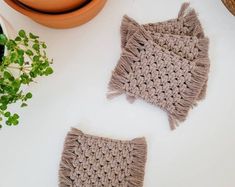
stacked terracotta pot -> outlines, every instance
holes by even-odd
[[[56,28],[68,28],[77,26],[87,22],[98,14],[105,4],[107,0],[4,0],[9,6],[21,13],[29,17],[35,21],[46,26]]]
[[[228,10],[235,16],[235,0],[222,0],[222,1]]]

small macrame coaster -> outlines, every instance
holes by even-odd
[[[143,187],[144,173],[147,154],[147,146],[145,138],[137,138],[130,141],[126,141],[116,140],[100,137],[85,134],[77,129],[73,128],[68,134],[66,138],[60,166],[59,177],[59,186],[62,187]]]
[[[134,20],[124,15],[121,28],[121,35],[122,53],[119,61],[113,72],[109,86],[108,98],[112,98],[115,96],[126,93],[128,101],[133,102],[136,98],[141,98],[148,102],[160,107],[168,113],[169,120],[172,130],[181,122],[185,120],[190,109],[195,105],[197,101],[202,100],[205,96],[207,84],[209,68],[208,47],[209,40],[204,35],[203,30],[194,9],[189,8],[189,3],[183,3],[177,19],[173,19],[163,22],[140,25]]]

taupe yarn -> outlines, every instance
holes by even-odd
[[[112,75],[109,85],[109,98],[121,94],[125,93],[129,101],[133,102],[137,98],[141,98],[148,102],[158,106],[165,110],[168,114],[171,127],[173,129],[181,122],[185,120],[190,109],[200,100],[204,98],[206,91],[209,67],[208,50],[208,39],[204,35],[203,30],[194,9],[190,9],[188,3],[183,3],[177,19],[173,19],[163,22],[140,25],[134,20],[125,15],[121,24],[122,47],[122,52],[121,57]]]
[[[141,187],[143,186],[145,162],[146,162],[147,146],[144,138],[137,138],[130,141],[126,141],[116,140],[84,134],[83,132],[77,129],[73,128],[68,134],[66,138],[60,166],[59,177],[59,186],[62,187]]]

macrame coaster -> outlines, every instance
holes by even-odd
[[[121,24],[122,47],[122,55],[112,75],[109,85],[109,89],[108,98],[125,93],[129,101],[132,102],[137,98],[141,98],[148,102],[160,107],[168,113],[171,128],[173,129],[181,122],[185,120],[189,111],[197,102],[205,97],[207,84],[209,67],[208,48],[209,41],[204,35],[203,30],[194,9],[190,9],[188,3],[183,3],[177,19],[173,19],[163,22],[140,25],[134,20],[125,15]]]
[[[125,141],[109,139],[85,134],[77,129],[73,128],[68,134],[66,138],[60,166],[59,177],[60,187],[143,187],[144,173],[147,154],[147,146],[144,138],[137,138],[130,141]]]

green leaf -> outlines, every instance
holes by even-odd
[[[25,38],[23,41],[25,46],[29,47],[27,46],[29,46],[28,42],[29,42],[28,38]]]
[[[21,37],[17,36],[15,39],[15,41],[21,41],[22,40]]]
[[[35,55],[33,58],[33,61],[38,62],[40,60],[40,56]]]
[[[9,112],[5,112],[4,116],[6,117],[10,117],[11,113],[8,111]]]
[[[3,76],[4,76],[5,79],[10,79],[12,76],[9,72],[5,71]]]
[[[47,47],[48,46],[44,43],[42,43],[42,46],[45,50]]]
[[[33,50],[34,49],[37,51],[39,51],[40,47],[39,44],[35,43],[36,44],[33,44],[32,48],[33,46]]]
[[[6,125],[11,126],[12,124],[11,120],[7,120],[6,123]]]
[[[16,52],[12,52],[10,58],[11,61],[13,62],[17,61],[17,53]]]
[[[19,121],[18,120],[14,120],[13,122],[12,120],[12,124],[15,126],[19,124]]]
[[[23,75],[20,75],[21,82],[24,84],[27,84],[31,82],[31,78],[29,77],[30,76],[25,73],[21,74]]]
[[[32,39],[35,39],[40,38],[32,33],[29,33],[29,37]]]
[[[26,94],[26,98],[28,99],[32,98],[32,92],[31,94],[30,92]]]
[[[7,105],[2,104],[0,107],[1,110],[5,111],[7,109]]]
[[[19,56],[16,61],[21,67],[24,63],[24,57],[23,56]]]
[[[21,106],[22,107],[24,107],[29,106],[25,103],[22,103]]]
[[[19,119],[19,115],[15,113],[12,117],[14,118],[12,119]]]
[[[49,75],[53,73],[53,69],[50,67],[48,67],[45,71],[45,75]]]
[[[2,95],[4,96],[1,96],[1,100],[2,102],[0,103],[8,101],[8,97],[6,95]]]
[[[23,56],[24,54],[24,50],[20,49],[17,50],[18,55]]]
[[[24,30],[20,30],[19,33],[18,33],[21,38],[26,38],[26,34]]]
[[[33,56],[33,54],[32,50],[28,49],[26,52],[27,55],[32,56]]]
[[[17,44],[16,43],[16,42],[10,39],[9,41],[8,39],[8,42],[6,44],[7,49],[9,50],[13,50]]]
[[[0,45],[5,45],[6,44],[8,40],[5,34],[0,34]]]
[[[30,71],[30,73],[29,73],[32,78],[35,78],[37,76],[34,71]]]

